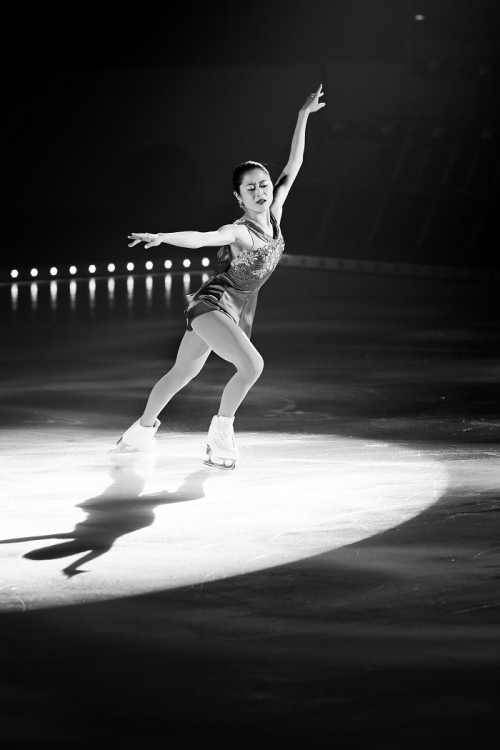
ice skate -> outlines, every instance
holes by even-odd
[[[155,435],[161,423],[157,418],[153,427],[148,427],[142,426],[139,419],[130,427],[126,430],[122,436],[118,441],[115,448],[109,452],[112,454],[148,454],[154,452],[156,445]]]
[[[226,417],[214,416],[209,429],[206,453],[206,458],[204,464],[210,467],[226,470],[234,470],[236,461],[239,457],[234,438],[233,425],[234,417]]]

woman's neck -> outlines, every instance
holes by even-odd
[[[251,221],[264,230],[266,234],[272,235],[273,231],[273,228],[270,215],[270,211],[268,210],[264,212],[254,212],[247,209],[244,214],[243,218]]]

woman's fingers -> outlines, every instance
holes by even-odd
[[[311,93],[312,101],[310,106],[312,111],[316,111],[325,106],[327,103],[319,102],[319,98],[325,94],[322,90],[322,83],[319,87],[312,95]]]
[[[159,244],[158,238],[158,234],[144,233],[133,233],[127,237],[133,241],[127,244],[130,248],[141,242],[145,242],[145,248],[153,247]]]
[[[145,233],[132,233],[127,238],[134,241],[130,243],[127,246],[132,247],[141,242],[146,242],[150,241],[151,238]]]
[[[321,83],[317,90],[311,93],[305,105],[312,111],[317,111],[317,109],[322,108],[325,104],[319,102],[319,98],[323,96],[322,85]]]

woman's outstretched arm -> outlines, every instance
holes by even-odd
[[[204,232],[194,231],[186,231],[167,233],[132,233],[128,238],[132,240],[127,246],[132,247],[140,242],[145,242],[145,248],[157,246],[163,242],[164,243],[186,248],[197,249],[206,246],[218,246],[231,244],[238,240],[245,246],[249,242],[248,233],[242,226],[230,224],[222,227],[215,231]]]
[[[274,197],[271,209],[278,221],[280,221],[283,204],[294,181],[299,171],[303,161],[305,142],[305,136],[307,121],[310,113],[315,112],[324,107],[326,103],[320,103],[319,98],[323,96],[322,89],[322,84],[316,91],[310,94],[306,101],[300,110],[292,140],[290,155],[287,163],[276,183],[274,189]]]

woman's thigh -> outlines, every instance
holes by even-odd
[[[207,343],[194,331],[186,331],[181,342],[178,350],[175,364],[179,367],[193,366],[201,368],[209,356],[211,349]]]
[[[193,329],[209,348],[222,358],[232,363],[238,368],[250,366],[255,367],[262,366],[262,357],[246,335],[230,318],[223,313],[214,311],[196,317],[192,322]]]

